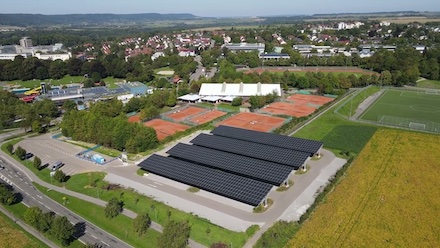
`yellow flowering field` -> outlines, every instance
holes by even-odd
[[[306,222],[289,242],[287,247],[440,247],[440,136],[397,130],[388,130],[383,129],[378,130],[347,171],[346,175]]]
[[[5,248],[24,248],[22,247],[30,248],[34,248],[41,247],[34,241],[33,241],[20,230],[17,229],[10,221],[6,219],[7,217],[3,215],[0,215],[0,247]]]

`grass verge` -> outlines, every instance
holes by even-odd
[[[153,199],[137,193],[136,190],[117,187],[111,190],[107,190],[109,184],[104,181],[105,173],[84,173],[86,174],[73,175],[66,184],[67,189],[107,201],[114,197],[124,201],[124,207],[133,211],[139,214],[147,211],[150,215],[152,220],[162,225],[166,224],[168,220],[168,212],[171,212],[171,219],[178,221],[188,220],[191,225],[191,231],[190,238],[202,244],[207,246],[220,241],[224,243],[232,243],[234,247],[242,247],[248,239],[254,234],[247,232],[235,232],[216,225],[212,223],[208,220],[176,209]],[[210,231],[209,234],[205,234],[208,227]]]
[[[288,180],[288,186],[287,188],[284,184],[276,189],[276,191],[281,192],[287,191],[288,190],[293,187],[294,183],[292,180]]]
[[[42,192],[58,203],[63,204],[63,197],[67,197],[68,201],[64,206],[87,220],[97,226],[103,229],[122,240],[135,247],[145,247],[145,240],[148,240],[149,247],[158,247],[157,240],[160,234],[156,231],[150,228],[148,230],[144,236],[140,237],[133,231],[132,219],[121,214],[114,218],[110,219],[104,216],[104,207],[70,196],[67,196],[54,190],[46,191],[48,189],[37,184],[33,184]]]

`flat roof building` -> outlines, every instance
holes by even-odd
[[[264,53],[265,48],[265,44],[261,43],[232,43],[228,44],[224,44],[223,46],[233,52],[240,51],[248,52],[257,51],[259,55],[260,54]]]

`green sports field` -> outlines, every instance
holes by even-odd
[[[360,117],[361,120],[375,121],[384,124],[404,127],[406,124],[409,128],[416,129],[428,129],[428,127],[435,126],[432,131],[437,131],[440,127],[440,100],[440,92],[430,91],[411,91],[387,89]]]

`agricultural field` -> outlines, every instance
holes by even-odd
[[[402,118],[410,118],[414,120],[437,122],[438,124],[440,121],[440,95],[435,94],[429,94],[424,91],[415,91],[393,90],[386,90],[360,117],[360,119],[374,121],[380,121],[383,116],[390,116]]]
[[[417,87],[423,88],[440,89],[440,80],[421,80],[417,82]]]
[[[440,149],[440,136],[406,131],[387,129],[381,129],[376,133],[348,170],[345,176],[305,223],[291,240],[287,247],[440,247],[440,221],[437,217],[440,210],[440,191],[436,190],[440,173],[440,152],[432,152]]]
[[[17,248],[27,247],[25,248],[38,248],[47,247],[46,245],[35,238],[31,235],[24,231],[21,227],[16,224],[4,214],[0,212],[0,241],[1,247]]]

